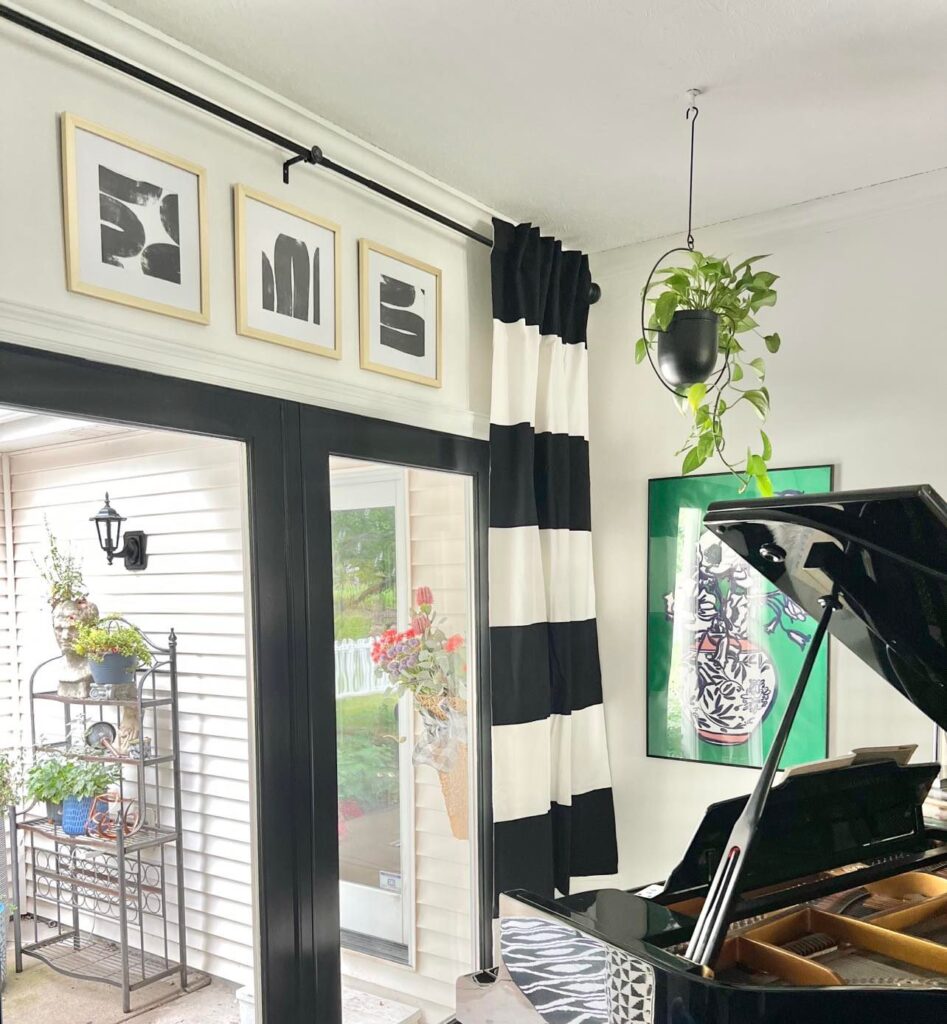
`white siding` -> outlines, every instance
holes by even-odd
[[[13,576],[7,525],[10,514],[9,496],[6,492],[9,479],[9,456],[0,455],[0,751],[11,747],[19,741],[19,725],[17,718],[19,704],[12,646],[13,628]]]
[[[81,557],[87,586],[101,613],[120,612],[160,642],[172,626],[178,635],[186,896],[189,963],[241,984],[253,982],[252,852],[250,802],[248,681],[243,546],[243,446],[233,442],[155,431],[137,431],[115,437],[48,447],[11,455],[16,602],[16,650],[23,687],[36,663],[56,652],[44,590],[33,556],[41,559],[45,549],[44,513],[58,539]],[[149,568],[144,573],[127,572],[119,561],[109,568],[88,519],[101,506],[105,490],[130,527],[148,533]],[[0,729],[8,719],[7,703],[0,698]],[[165,813],[169,813],[171,790],[165,788]],[[0,630],[5,596],[0,585]],[[0,660],[0,674],[9,671]]]

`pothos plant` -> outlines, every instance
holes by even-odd
[[[726,450],[724,415],[745,402],[765,422],[770,409],[770,393],[765,385],[766,367],[760,349],[775,355],[781,344],[779,333],[761,334],[755,316],[761,308],[775,306],[777,275],[754,266],[767,256],[753,256],[737,264],[692,250],[689,265],[666,268],[657,273],[647,290],[646,299],[653,304],[648,326],[655,331],[667,331],[677,310],[708,310],[718,315],[718,342],[723,364],[707,381],[676,390],[682,412],[693,420],[689,436],[676,455],[683,455],[682,473],[686,475],[700,468],[714,453],[741,482],[741,491],[753,480],[761,496],[770,496],[774,492],[768,473],[773,448],[765,431],[760,429],[760,446],[755,452],[749,446],[744,457],[736,458]],[[658,340],[648,333],[636,342],[635,361],[641,363]],[[747,348],[744,343],[751,332],[763,341],[759,348]]]

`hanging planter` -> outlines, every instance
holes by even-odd
[[[716,365],[719,351],[718,334],[719,315],[710,310],[700,309],[696,310],[677,310],[673,315],[666,331],[660,331],[657,340],[657,358],[659,371],[664,380],[676,387],[687,386],[708,380]]]
[[[765,360],[737,337],[752,332],[763,341],[759,351],[778,352],[781,342],[778,333],[762,335],[754,315],[776,303],[775,274],[755,267],[766,256],[755,256],[738,263],[696,251],[692,228],[694,147],[694,129],[699,111],[693,102],[700,91],[691,89],[686,117],[691,126],[689,205],[686,244],[668,250],[657,260],[648,277],[641,297],[641,336],[635,345],[636,364],[647,359],[662,385],[675,396],[683,413],[692,419],[691,432],[676,454],[683,455],[682,474],[694,472],[715,454],[741,482],[743,489],[752,481],[763,497],[774,493],[767,471],[773,448],[766,433],[761,428],[756,452],[749,446],[741,459],[725,453],[724,415],[744,402],[764,422],[770,409],[770,393],[765,384]],[[663,267],[664,261],[674,253],[688,254],[680,266]]]

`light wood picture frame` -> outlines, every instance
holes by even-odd
[[[238,334],[335,359],[342,358],[341,276],[341,228],[335,223],[252,188],[237,183],[234,187],[236,329]]]
[[[60,116],[63,206],[67,288],[74,292],[202,324],[210,322],[206,174],[202,167],[65,111]]]
[[[443,376],[443,346],[441,270],[375,242],[359,239],[360,368],[433,387],[441,387]]]

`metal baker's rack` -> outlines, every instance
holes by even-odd
[[[38,664],[29,681],[33,749],[40,753],[63,753],[74,759],[118,766],[117,825],[107,835],[88,828],[89,834],[69,836],[57,822],[31,808],[21,812],[10,810],[14,901],[19,910],[14,919],[15,971],[22,972],[24,956],[33,957],[61,974],[121,988],[124,1012],[130,1012],[132,992],[175,975],[186,992],[209,983],[209,975],[188,968],[185,905],[178,698],[177,638],[172,628],[165,648],[142,634],[154,656],[151,666],[138,669],[132,693],[121,688],[121,697],[111,699],[113,690],[94,688],[88,697],[63,696],[56,690],[41,689],[45,668],[61,660],[61,655]],[[124,717],[133,714],[138,724],[138,742],[128,750],[89,748],[77,751],[72,734],[77,721],[86,719],[90,711],[119,731]],[[53,703],[62,706],[64,739],[50,742],[37,737],[37,710]],[[24,937],[21,917],[27,895],[33,900],[32,936]],[[21,893],[18,836],[22,836],[24,865],[33,892]],[[169,921],[169,882],[176,890],[176,916]],[[172,930],[177,929],[177,960],[171,959]],[[171,742],[161,746],[161,726]],[[169,865],[168,848],[174,848],[174,865]],[[126,815],[123,809],[134,806],[134,815]]]

